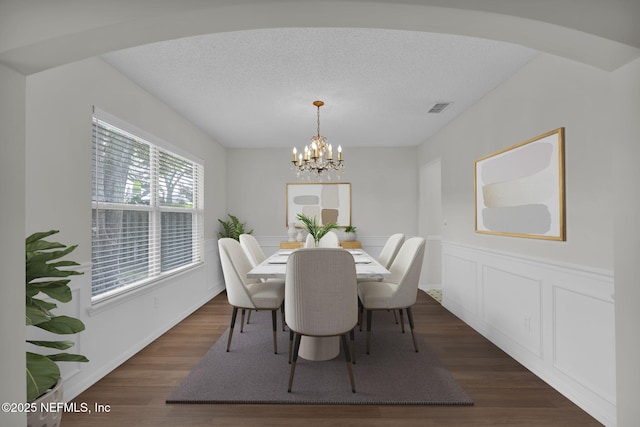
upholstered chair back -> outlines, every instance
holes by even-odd
[[[340,248],[339,239],[336,233],[332,231],[328,231],[320,240],[319,243],[319,247],[332,248]]]
[[[287,264],[285,284],[285,315],[288,325],[293,331],[307,335],[326,336],[347,333],[357,324],[357,287],[355,263],[353,257],[349,252],[342,249],[328,248],[318,248],[314,249],[298,249],[290,255]]]
[[[253,308],[254,306],[250,296],[248,287],[255,283],[260,283],[260,279],[250,279],[245,276],[251,270],[252,265],[239,242],[230,238],[220,238],[218,243],[221,262],[227,293],[227,297],[230,304],[238,307]]]
[[[247,256],[253,267],[263,262],[267,258],[255,237],[249,234],[241,234],[239,237],[240,244]]]
[[[311,234],[307,234],[305,242],[305,248],[315,248],[315,242],[313,237]]]
[[[401,233],[397,233],[390,236],[387,240],[380,253],[377,260],[383,266],[388,269],[391,265],[404,242],[405,235]]]
[[[392,276],[384,281],[396,286],[389,306],[394,307],[399,307],[410,306],[414,304],[417,298],[417,293],[422,265],[424,256],[425,244],[425,239],[420,237],[415,237],[409,239],[403,244],[389,269]]]

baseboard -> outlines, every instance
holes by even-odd
[[[170,322],[149,333],[146,337],[138,342],[136,346],[129,348],[127,352],[121,354],[109,363],[104,365],[98,370],[78,381],[70,382],[65,382],[64,389],[64,399],[67,402],[73,399],[111,372],[172,328],[190,315],[195,311],[208,302],[224,290],[223,288],[216,290],[203,300],[184,310]]]

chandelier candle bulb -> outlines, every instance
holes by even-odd
[[[293,149],[292,163],[293,162],[295,163],[297,159],[297,150],[295,146]]]

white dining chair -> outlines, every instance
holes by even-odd
[[[380,264],[388,270],[400,249],[405,239],[405,235],[402,233],[397,233],[392,235],[388,238],[379,255],[377,260]],[[393,310],[394,319],[396,324],[398,324],[398,318],[395,310]],[[367,279],[359,279],[359,282],[372,281]],[[404,322],[402,318],[402,331],[404,334]],[[378,281],[380,281],[383,279],[379,278]]]
[[[314,238],[313,237],[311,234],[307,234],[305,242],[305,248],[314,248],[316,247]]]
[[[230,238],[220,238],[218,244],[221,262],[226,288],[228,302],[233,308],[226,351],[229,351],[234,330],[238,309],[242,310],[243,321],[246,310],[272,310],[272,318],[274,351],[277,355],[276,317],[278,309],[283,308],[284,290],[284,282],[262,282],[258,279],[247,278],[247,274],[252,267],[250,262],[239,242]],[[283,316],[283,325],[285,320]]]
[[[339,238],[338,237],[336,233],[332,231],[328,231],[320,240],[319,243],[319,247],[330,248],[340,248]]]
[[[420,275],[424,256],[425,238],[415,237],[409,239],[404,243],[390,267],[391,276],[383,281],[359,282],[358,287],[360,310],[366,311],[367,323],[367,354],[370,353],[372,321],[372,311],[377,310],[399,310],[402,321],[402,311],[406,310],[410,325],[414,347],[416,352],[418,351],[413,322],[412,305],[416,303]]]
[[[263,262],[266,258],[266,257],[256,238],[252,235],[248,234],[241,234],[239,237],[239,241],[242,248],[245,252],[251,263],[253,267]]]
[[[300,249],[291,254],[287,262],[285,285],[285,314],[290,331],[290,349],[292,339],[295,334],[295,341],[290,359],[291,363],[288,390],[291,392],[301,338],[340,336],[353,393],[355,393],[355,383],[351,362],[351,354],[345,334],[350,333],[352,345],[358,315],[356,269],[353,257],[349,252],[334,248],[318,248],[316,249]]]
[[[385,268],[388,270],[404,242],[405,236],[403,233],[397,233],[390,236],[385,243],[380,253],[377,258],[377,261]],[[358,279],[359,282],[364,281],[372,281],[372,279]],[[395,317],[395,311],[394,314]]]
[[[388,238],[379,255],[377,259],[379,263],[388,269],[391,265],[396,256],[405,240],[405,235],[401,233],[397,233],[392,235]]]
[[[253,267],[257,266],[264,261],[266,257],[256,238],[252,235],[248,234],[241,234],[239,237],[239,241],[242,248],[247,256]],[[283,279],[259,279],[263,282],[272,282],[285,284]],[[241,320],[240,331],[243,332],[244,326],[244,316],[241,316]],[[247,315],[246,323],[249,324],[251,319],[251,315],[252,311],[250,310]],[[284,323],[282,327],[284,331]]]

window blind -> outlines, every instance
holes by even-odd
[[[94,116],[93,121],[92,266],[92,301],[99,301],[149,283],[158,278],[201,262],[202,253],[203,179],[203,167],[199,164],[168,151]]]

